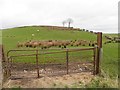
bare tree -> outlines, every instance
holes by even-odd
[[[69,28],[72,22],[73,24],[73,20],[70,18],[67,19],[68,25]]]
[[[66,23],[66,21],[64,21],[62,22],[63,26],[64,27]]]

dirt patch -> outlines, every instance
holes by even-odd
[[[68,65],[64,64],[51,63],[47,64],[39,64],[39,71],[41,74],[52,75],[62,75],[67,73],[67,66]],[[68,72],[71,73],[86,72],[93,72],[94,68],[93,66],[93,62],[79,63],[81,62],[77,62],[73,63],[69,63],[68,66]],[[16,75],[17,73],[16,74],[17,71],[26,72],[30,72],[35,71],[37,67],[36,64],[32,64],[24,63],[26,64],[20,63],[13,63],[11,69],[12,75]]]
[[[70,87],[74,87],[76,85],[84,85],[90,82],[94,75],[93,74],[93,63],[88,63],[72,62],[74,63],[69,63],[69,67],[68,74],[67,73],[67,69],[66,64],[40,64],[39,67],[40,78],[37,78],[37,74],[36,65],[34,64],[13,63],[12,67],[11,68],[11,76],[8,82],[7,81],[4,85],[5,88],[19,87],[24,88],[59,88]]]
[[[42,77],[38,78],[34,77],[30,78],[21,78],[13,79],[13,80],[11,79],[2,86],[5,88],[11,88],[15,87],[28,88],[58,88],[73,87],[75,85],[82,85],[80,84],[84,85],[90,82],[91,80],[94,76],[95,75],[93,75],[89,72],[84,72],[80,73],[77,73],[65,75],[59,76],[49,76],[49,77],[45,75],[41,74],[40,76]],[[33,75],[29,75],[29,74],[27,71],[25,75],[29,76],[28,77]],[[33,76],[35,76],[34,73]],[[35,72],[34,70],[33,72]]]

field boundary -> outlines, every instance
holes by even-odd
[[[96,75],[97,73],[96,74],[98,66],[97,65],[98,62],[97,57],[97,49],[99,48],[95,47],[91,47],[93,48],[86,48],[72,49],[62,49],[61,51],[49,52],[40,53],[38,52],[42,50],[35,49],[37,50],[9,50],[7,53],[7,62],[9,63],[9,67],[8,65],[9,69],[11,69],[11,67],[10,63],[12,62],[12,58],[14,57],[18,57],[31,56],[36,56],[36,65],[37,69],[36,67],[37,75],[38,79],[40,76],[38,59],[39,59],[38,56],[41,55],[50,54],[54,54],[59,53],[57,54],[62,53],[66,53],[66,74],[70,73],[69,72],[69,52],[85,51],[87,51],[92,50],[93,52],[93,66],[94,70],[93,71],[93,75]],[[11,56],[12,55],[8,55],[13,52],[24,52],[25,51],[36,51],[36,53],[34,54],[22,54]],[[48,49],[51,50],[61,50],[59,49]]]
[[[7,53],[7,59],[4,61],[6,65],[8,70],[6,71],[10,71],[6,73],[10,76],[11,76],[11,66],[12,58],[15,57],[31,56],[35,56],[36,58],[37,75],[38,79],[40,76],[39,71],[39,67],[38,58],[39,60],[38,56],[41,55],[48,54],[52,54],[59,53],[57,54],[62,53],[66,53],[66,69],[67,73],[65,74],[68,74],[69,70],[68,72],[69,68],[68,66],[69,62],[69,52],[85,51],[89,50],[93,50],[93,56],[94,58],[93,63],[94,71],[93,69],[93,74],[96,75],[100,73],[100,69],[99,66],[101,58],[101,54],[102,44],[102,32],[98,32],[97,35],[97,46],[90,48],[86,48],[72,49],[62,49],[62,51],[53,52],[49,52],[39,53],[39,50],[38,49],[34,50],[29,50],[31,49],[27,50],[9,50]],[[14,52],[22,52],[23,51],[34,51],[37,53],[33,54],[22,54],[11,56],[10,57],[9,53]],[[52,49],[55,50],[61,50],[59,49]]]

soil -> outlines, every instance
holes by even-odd
[[[84,85],[88,83],[90,83],[91,79],[95,76],[93,75],[89,72],[76,73],[72,74],[65,75],[59,76],[47,76],[44,74],[40,74],[41,77],[40,78],[36,78],[35,75],[36,74],[29,74],[29,72],[25,72],[27,73],[23,73],[25,77],[26,76],[30,78],[24,78],[10,79],[5,83],[4,83],[3,87],[6,88],[19,88],[17,87],[24,88],[61,88],[70,87],[74,87],[76,85]],[[34,70],[33,72],[35,72]]]
[[[3,87],[6,88],[13,88],[17,87],[26,88],[57,88],[72,87],[76,85],[84,85],[90,82],[93,77],[94,77],[93,72],[93,63],[80,63],[76,62],[78,63],[69,63],[69,67],[68,74],[67,73],[66,64],[43,64],[39,65],[39,70],[40,76],[38,79],[37,76],[36,65],[34,64],[26,64],[14,63],[12,66],[11,71],[11,75],[10,79],[6,82],[4,83]]]
[[[41,74],[45,74],[49,76],[60,75],[62,75],[67,73],[67,65],[65,64],[61,64],[53,63],[49,64],[51,63],[47,64],[40,64],[38,65],[39,69],[39,73]],[[68,66],[68,73],[72,73],[87,72],[93,72],[93,63],[89,62],[84,63],[80,62],[75,62],[73,63],[69,63]],[[26,64],[20,63],[13,63],[11,66],[11,72],[13,76],[16,75],[16,71],[18,71],[23,72],[21,71],[26,72],[36,71],[35,70],[37,71],[37,68],[36,64],[32,64],[24,63]]]

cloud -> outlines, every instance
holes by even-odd
[[[118,6],[118,0],[90,0],[92,1],[86,0],[0,0],[0,13],[2,16],[0,19],[1,22],[2,20],[2,28],[6,28],[19,26],[24,25],[62,25],[62,21],[68,18],[72,18],[74,21],[74,23],[72,25],[75,27],[84,28],[94,30],[96,29],[97,32],[97,28],[101,29],[101,31],[106,32],[112,32],[112,30],[110,30],[111,26],[115,25],[114,26],[114,32],[117,32],[117,28]],[[102,27],[98,27],[101,25],[102,25]]]

